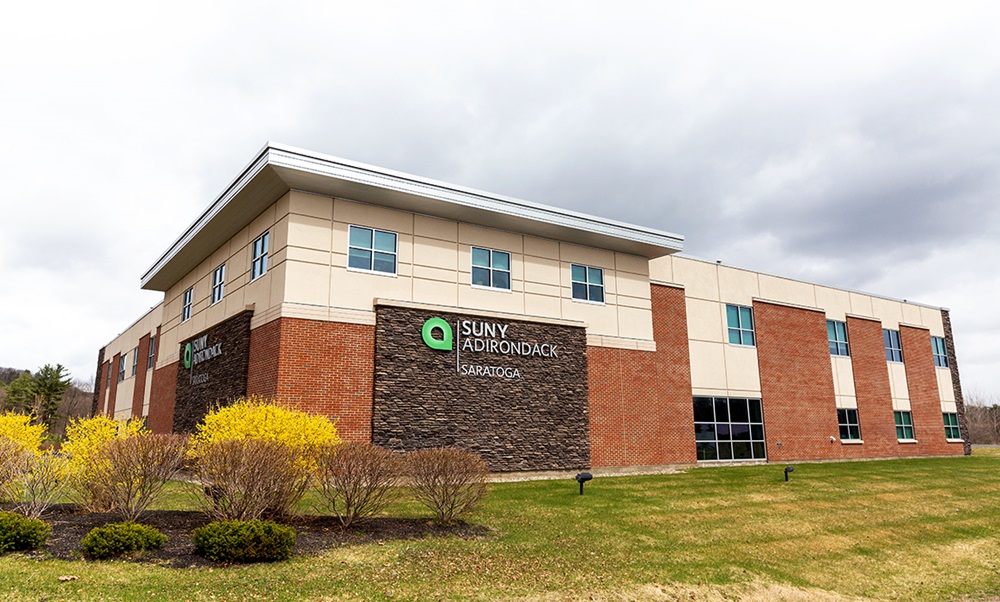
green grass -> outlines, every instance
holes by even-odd
[[[978,450],[973,457],[797,465],[789,483],[783,482],[782,465],[692,469],[684,474],[594,479],[581,498],[573,480],[494,484],[485,505],[469,520],[492,529],[494,536],[475,540],[446,537],[339,547],[315,557],[297,557],[285,563],[218,569],[173,569],[142,564],[39,561],[20,556],[0,557],[0,599],[48,600],[147,599],[223,600],[338,599],[413,600],[436,599],[569,599],[644,600],[701,599],[806,600],[821,599],[936,600],[984,598],[1000,594],[1000,450]],[[182,484],[173,485],[162,507],[192,507]],[[390,509],[394,516],[422,516],[419,506],[404,502]],[[79,580],[59,582],[60,575],[77,575]]]

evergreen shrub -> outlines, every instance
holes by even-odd
[[[29,518],[12,512],[0,511],[0,554],[15,551],[35,550],[44,546],[51,532],[51,527],[42,520]]]
[[[227,564],[278,561],[289,558],[295,545],[296,533],[293,527],[280,525],[271,521],[252,520],[250,521],[221,521],[213,522],[195,530],[192,537],[196,553],[212,561]]]
[[[81,547],[86,557],[93,559],[107,559],[130,553],[162,547],[167,542],[167,537],[158,530],[150,526],[129,521],[120,523],[113,523],[92,529],[81,541]]]

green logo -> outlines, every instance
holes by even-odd
[[[422,337],[425,344],[432,349],[448,351],[453,350],[453,334],[451,326],[445,320],[435,317],[427,320],[422,327]],[[441,338],[435,338],[434,333],[435,330],[441,330]]]
[[[190,342],[185,345],[183,353],[183,364],[185,369],[190,369],[192,364],[192,360],[193,354],[192,349],[192,345]]]

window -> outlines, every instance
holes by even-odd
[[[847,327],[846,322],[827,320],[827,325],[829,345],[831,355],[844,356],[849,356],[848,342],[847,337]]]
[[[215,269],[213,273],[212,282],[211,303],[214,304],[222,300],[224,295],[225,264],[222,264]]]
[[[945,429],[946,439],[962,439],[959,426],[957,413],[943,413],[943,418]]]
[[[131,371],[131,376],[135,376],[137,371],[138,362],[139,354],[139,347],[137,346],[133,351],[133,355]]]
[[[352,269],[395,275],[397,258],[397,237],[396,233],[351,225],[349,231],[348,267]]]
[[[472,271],[471,281],[472,285],[507,290],[511,290],[510,254],[506,252],[476,247],[472,247],[471,252]]]
[[[269,232],[265,232],[252,243],[251,274],[251,281],[263,275],[267,272],[268,264],[269,238]]]
[[[604,303],[604,292],[603,269],[595,267],[571,264],[571,276],[572,298],[576,300],[587,301],[597,303]]]
[[[147,362],[147,370],[154,368],[155,363],[156,335],[150,337],[149,346],[149,350]]]
[[[127,354],[119,357],[118,376],[117,381],[122,383],[125,377],[126,362],[127,358]]]
[[[752,312],[750,307],[731,305],[727,305],[726,308],[728,327],[728,337],[731,344],[754,346],[755,342]]]
[[[903,360],[902,349],[901,345],[900,334],[898,330],[893,330],[883,329],[884,341],[887,361],[902,362]]]
[[[861,438],[857,409],[837,409],[837,413],[839,426],[840,440],[860,440]]]
[[[111,373],[110,364],[108,370],[107,374],[107,378],[106,389],[110,389],[111,379]]]
[[[914,439],[914,431],[912,423],[911,411],[895,411],[894,413],[897,439],[904,440],[910,440]]]
[[[737,460],[766,459],[761,399],[694,397],[695,440],[698,460]]]
[[[941,337],[932,336],[931,339],[934,364],[937,367],[941,367],[948,368],[948,363],[945,339]]]
[[[181,321],[184,322],[191,319],[193,299],[193,287],[188,289],[183,293]]]

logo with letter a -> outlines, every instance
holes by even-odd
[[[422,338],[425,344],[432,349],[450,351],[453,349],[453,332],[451,327],[445,320],[436,317],[428,319],[423,325],[422,330]],[[440,331],[440,336],[436,338],[437,331]]]

